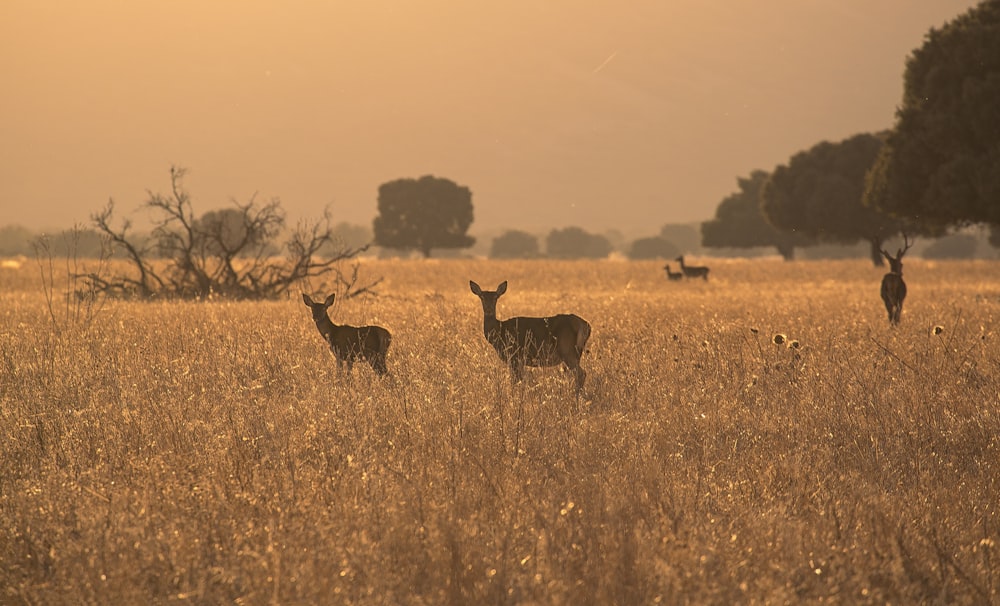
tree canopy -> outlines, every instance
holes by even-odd
[[[715,218],[702,224],[702,244],[706,247],[727,247],[746,248],[774,246],[785,260],[794,258],[794,246],[807,246],[814,243],[815,239],[798,232],[779,230],[768,222],[761,211],[760,192],[769,177],[768,172],[761,170],[754,170],[747,178],[737,178],[739,190],[723,199],[716,210]]]
[[[598,234],[592,234],[578,227],[569,227],[562,229],[553,229],[546,238],[546,252],[549,257],[562,259],[585,258],[603,258],[608,256],[613,248],[607,238]]]
[[[862,200],[866,175],[882,146],[882,137],[871,134],[859,134],[838,143],[822,142],[805,151],[794,154],[787,165],[780,165],[772,173],[760,192],[761,208],[768,222],[783,231],[797,232],[824,242],[849,244],[862,240],[869,241],[872,261],[876,265],[885,264],[879,251],[884,240],[899,232],[901,228],[899,221],[864,205]]]
[[[493,240],[490,253],[491,258],[511,259],[524,258],[536,258],[540,256],[538,238],[530,233],[518,230],[508,230]]]
[[[475,239],[466,233],[473,220],[472,195],[470,189],[447,179],[427,175],[417,179],[404,178],[384,183],[379,187],[378,212],[373,225],[375,243],[380,246],[406,250],[418,250],[426,257],[430,257],[432,248],[469,248],[475,243]]]
[[[866,204],[923,225],[927,229],[942,231],[945,226],[982,222],[1000,224],[1000,60],[1000,0],[988,0],[938,29],[933,29],[926,35],[924,45],[913,52],[906,62],[902,103],[897,110],[895,126],[889,135],[869,178],[865,194]]]
[[[631,259],[672,259],[677,257],[681,252],[674,244],[661,236],[654,236],[650,237],[638,238],[631,243],[627,255]]]

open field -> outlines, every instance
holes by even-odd
[[[56,303],[51,314],[35,262],[0,269],[0,603],[85,603],[634,604],[671,603],[1000,603],[1000,263],[906,261],[907,298],[899,328],[890,329],[878,292],[882,272],[867,262],[713,261],[710,281],[667,282],[658,262],[368,261],[363,271],[386,278],[379,298],[336,303],[330,314],[336,322],[381,324],[392,332],[388,380],[380,382],[366,365],[343,378],[297,293],[287,301],[260,303],[110,302],[89,319],[58,301],[64,280],[55,278]],[[491,289],[506,278],[511,286],[498,305],[500,318],[571,311],[591,321],[585,397],[577,401],[568,372],[529,369],[527,382],[514,386],[483,334],[481,304],[468,288],[470,278]],[[771,342],[777,332],[799,342],[798,350]]]

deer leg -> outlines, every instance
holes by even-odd
[[[388,372],[386,362],[385,356],[377,353],[370,359],[370,364],[372,368],[379,377],[384,376]]]
[[[509,364],[512,383],[512,385],[515,385],[523,380],[524,370],[524,365],[520,363],[520,361],[515,360],[511,360]]]

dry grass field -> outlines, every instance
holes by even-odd
[[[36,262],[0,270],[0,602],[15,604],[357,604],[1000,603],[1000,266],[995,262],[929,262],[907,258],[908,296],[899,328],[890,328],[878,292],[882,272],[865,260],[831,262],[713,261],[710,281],[667,282],[659,262],[367,261],[363,272],[386,277],[377,299],[338,301],[330,311],[335,322],[380,324],[391,330],[390,378],[381,382],[362,364],[342,378],[298,293],[281,302],[110,302],[97,310],[63,302],[67,280],[56,274],[51,312]],[[468,279],[492,289],[505,278],[511,287],[499,303],[500,317],[575,312],[590,321],[594,331],[582,363],[589,376],[583,398],[575,398],[569,373],[535,369],[516,387],[482,333],[482,309]],[[777,333],[800,347],[773,344]],[[320,283],[309,285],[312,296],[327,294]]]

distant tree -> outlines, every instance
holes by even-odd
[[[549,257],[560,259],[587,258],[606,258],[612,250],[612,246],[604,236],[590,233],[578,227],[569,227],[562,229],[553,229],[546,238],[546,252]]]
[[[331,241],[319,251],[321,255],[334,255],[341,250],[345,248],[352,249],[358,249],[369,246],[373,241],[374,236],[370,227],[362,225],[345,222],[339,222],[331,228]]]
[[[978,246],[977,238],[969,234],[950,234],[937,239],[924,249],[921,256],[927,259],[966,259],[975,257]]]
[[[264,254],[274,254],[278,252],[277,247],[260,247],[265,242],[270,242],[277,234],[277,227],[284,223],[273,221],[274,217],[265,218],[267,214],[262,214],[255,222],[247,212],[237,204],[234,208],[208,211],[193,223],[192,228],[194,239],[205,248],[205,253],[212,256],[230,256],[234,258],[251,254],[256,254],[258,250]]]
[[[683,254],[694,254],[700,252],[701,246],[700,224],[695,223],[693,224],[667,224],[662,226],[660,232],[660,236],[675,245]]]
[[[989,225],[989,232],[988,241],[991,246],[995,248],[1000,248],[1000,225],[996,224]]]
[[[385,183],[379,187],[378,204],[378,215],[374,220],[374,238],[377,245],[390,248],[419,251],[426,257],[430,257],[433,248],[469,248],[475,243],[475,239],[466,233],[473,221],[472,195],[470,190],[449,180],[428,175],[417,179],[400,179]]]
[[[523,258],[536,258],[540,256],[538,237],[526,232],[517,230],[509,230],[493,240],[489,257],[494,258],[506,259]]]
[[[344,298],[370,292],[379,281],[359,287],[357,264],[350,279],[340,271],[338,263],[355,256],[364,249],[342,249],[339,255],[321,260],[315,254],[332,238],[328,215],[319,223],[303,223],[293,230],[284,245],[287,259],[272,260],[272,251],[277,249],[274,241],[284,230],[284,214],[278,199],[261,206],[252,200],[231,210],[209,212],[197,219],[188,193],[183,186],[184,168],[171,167],[171,194],[151,194],[144,207],[154,213],[154,228],[148,240],[140,241],[129,235],[129,221],[117,228],[113,226],[114,202],[109,202],[105,209],[92,217],[96,230],[134,266],[132,271],[110,277],[95,273],[83,276],[95,290],[104,294],[148,298],[156,297],[201,298],[216,296],[238,299],[276,299],[304,281],[329,274],[335,276]],[[167,262],[152,262],[158,256]]]
[[[900,232],[900,222],[878,211],[865,206],[862,201],[866,175],[882,145],[882,138],[871,134],[861,134],[837,143],[821,142],[810,149],[792,156],[788,164],[779,166],[774,170],[760,192],[762,211],[768,222],[783,231],[800,233],[823,242],[849,244],[862,240],[869,241],[871,261],[877,266],[885,265],[880,249],[884,240]]]
[[[716,210],[715,218],[701,225],[703,247],[720,247],[749,248],[774,246],[785,260],[793,260],[795,246],[806,246],[815,243],[815,238],[809,238],[798,232],[778,230],[765,219],[760,207],[760,191],[770,176],[766,171],[754,170],[749,177],[736,179],[740,190],[723,199]]]
[[[1000,0],[987,0],[938,29],[931,29],[924,42],[907,60],[902,101],[896,112],[896,120],[869,178],[865,194],[866,203],[885,212],[907,218],[912,223],[919,223],[927,230],[943,231],[945,226],[978,223],[1000,224],[1000,58]]]
[[[36,237],[31,231],[24,227],[17,225],[8,225],[0,228],[0,256],[26,255],[31,251],[31,241]]]
[[[682,252],[671,242],[660,236],[652,236],[634,240],[629,248],[628,255],[629,259],[674,259]]]

